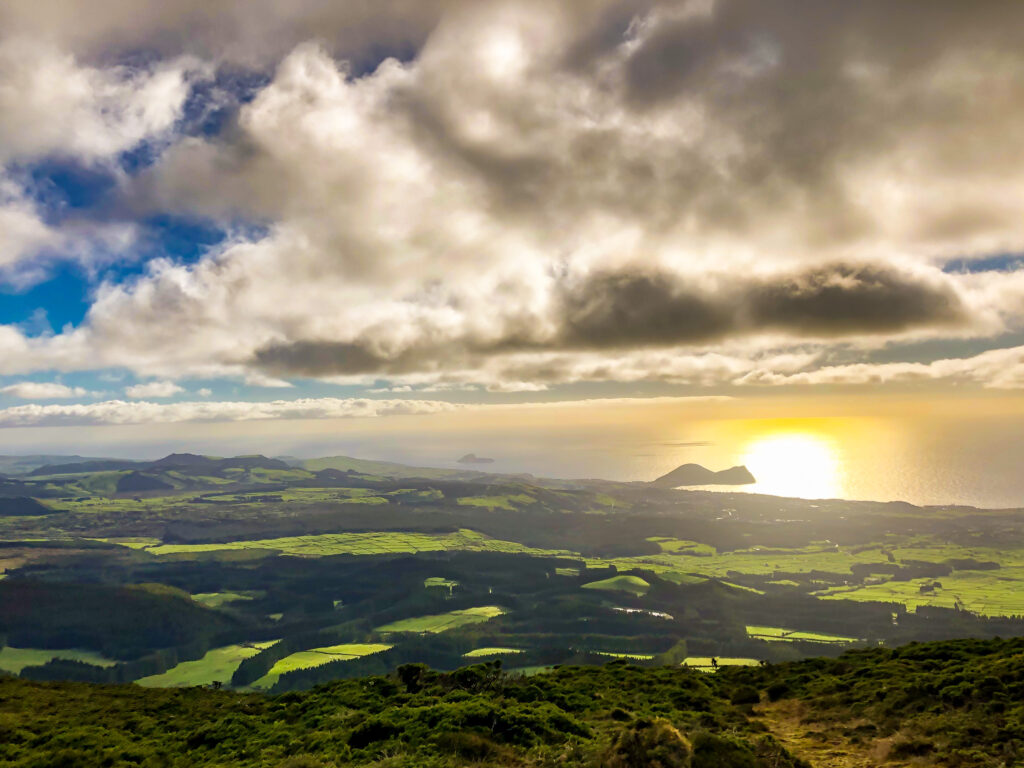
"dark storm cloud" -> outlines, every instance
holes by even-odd
[[[642,274],[598,274],[564,294],[559,344],[567,348],[678,345],[774,330],[801,337],[853,336],[897,332],[920,326],[951,325],[967,320],[959,295],[947,284],[924,279],[881,265],[854,265],[838,263],[763,279],[735,278],[708,292],[668,273]]]
[[[677,275],[661,272],[594,273],[584,280],[558,286],[551,318],[535,327],[554,327],[553,334],[532,330],[520,319],[506,323],[506,333],[498,339],[456,337],[439,344],[435,334],[425,334],[425,341],[390,353],[378,351],[381,345],[371,337],[350,342],[308,341],[277,343],[259,349],[251,362],[254,366],[282,375],[295,374],[315,376],[378,374],[395,375],[450,370],[466,364],[479,365],[489,357],[513,352],[558,352],[610,349],[661,348],[730,340],[763,332],[779,332],[798,338],[852,337],[899,332],[921,326],[954,325],[968,321],[960,299],[950,286],[881,265],[853,265],[840,263],[775,277],[723,279],[717,288],[703,288]]]
[[[366,348],[355,343],[320,341],[304,341],[292,343],[270,345],[258,351],[254,362],[260,367],[268,370],[293,372],[308,375],[321,375],[343,371],[352,374],[370,373],[379,371],[388,363],[387,359],[373,353]]]
[[[665,345],[705,340],[721,336],[734,327],[734,319],[729,308],[717,296],[704,296],[668,273],[649,274],[618,273],[593,275],[583,284],[566,290],[562,297],[560,346],[582,348]]]
[[[812,336],[834,336],[896,332],[917,326],[951,325],[966,321],[965,309],[956,293],[946,284],[916,279],[911,275],[878,265],[849,265],[839,264],[809,270],[786,279],[753,284],[746,291],[743,303],[751,327],[783,330],[793,333]]]

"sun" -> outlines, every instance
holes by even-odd
[[[744,448],[742,461],[757,479],[756,485],[748,489],[755,492],[781,496],[809,498],[836,498],[842,495],[842,474],[837,452],[830,439],[816,434],[804,432],[785,432],[763,435],[755,438]]]

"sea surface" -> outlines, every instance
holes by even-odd
[[[454,432],[439,434],[365,435],[357,442],[340,446],[354,455],[432,466],[474,468],[492,472],[525,473],[545,477],[651,481],[679,465],[694,462],[715,470],[746,464],[758,483],[728,489],[795,497],[909,502],[920,505],[965,505],[986,508],[1024,507],[1024,418],[976,419],[957,417],[901,420],[842,418],[800,419],[731,419],[688,422],[682,430],[676,425],[664,435],[636,434],[604,424],[541,428],[534,424],[526,434],[519,430]],[[455,459],[468,452],[495,460],[490,465],[459,465]]]
[[[987,508],[1024,508],[1024,397],[1004,395],[933,398],[907,395],[899,397],[677,398],[638,398],[476,408],[426,415],[350,419],[131,426],[59,430],[7,429],[4,453],[78,453],[88,455],[155,458],[177,450],[229,456],[256,453],[304,457],[344,455],[433,467],[472,468],[502,473],[528,473],[540,477],[650,481],[684,463],[697,463],[715,471],[746,464],[758,483],[730,489],[783,496],[908,502],[920,505],[966,505]],[[460,465],[457,458],[469,453],[495,460],[491,464]]]

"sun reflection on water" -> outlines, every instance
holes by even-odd
[[[754,437],[742,450],[742,461],[756,478],[757,484],[742,488],[747,491],[782,496],[809,498],[838,498],[843,496],[843,474],[837,448],[830,438],[815,433],[795,431],[765,434]]]

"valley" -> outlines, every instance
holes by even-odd
[[[0,515],[0,630],[5,642],[0,669],[29,679],[135,682],[147,686],[217,685],[244,690],[296,691],[332,679],[382,673],[412,662],[453,670],[475,659],[502,659],[509,669],[538,670],[561,664],[602,664],[619,657],[640,665],[709,667],[711,657],[777,663],[857,648],[894,647],[908,642],[1024,634],[1024,511],[793,499],[592,480],[573,481],[413,467],[341,457],[289,463],[259,456],[224,458],[177,454],[147,464],[88,460],[25,469],[0,485],[6,499],[39,506],[38,513]]]

